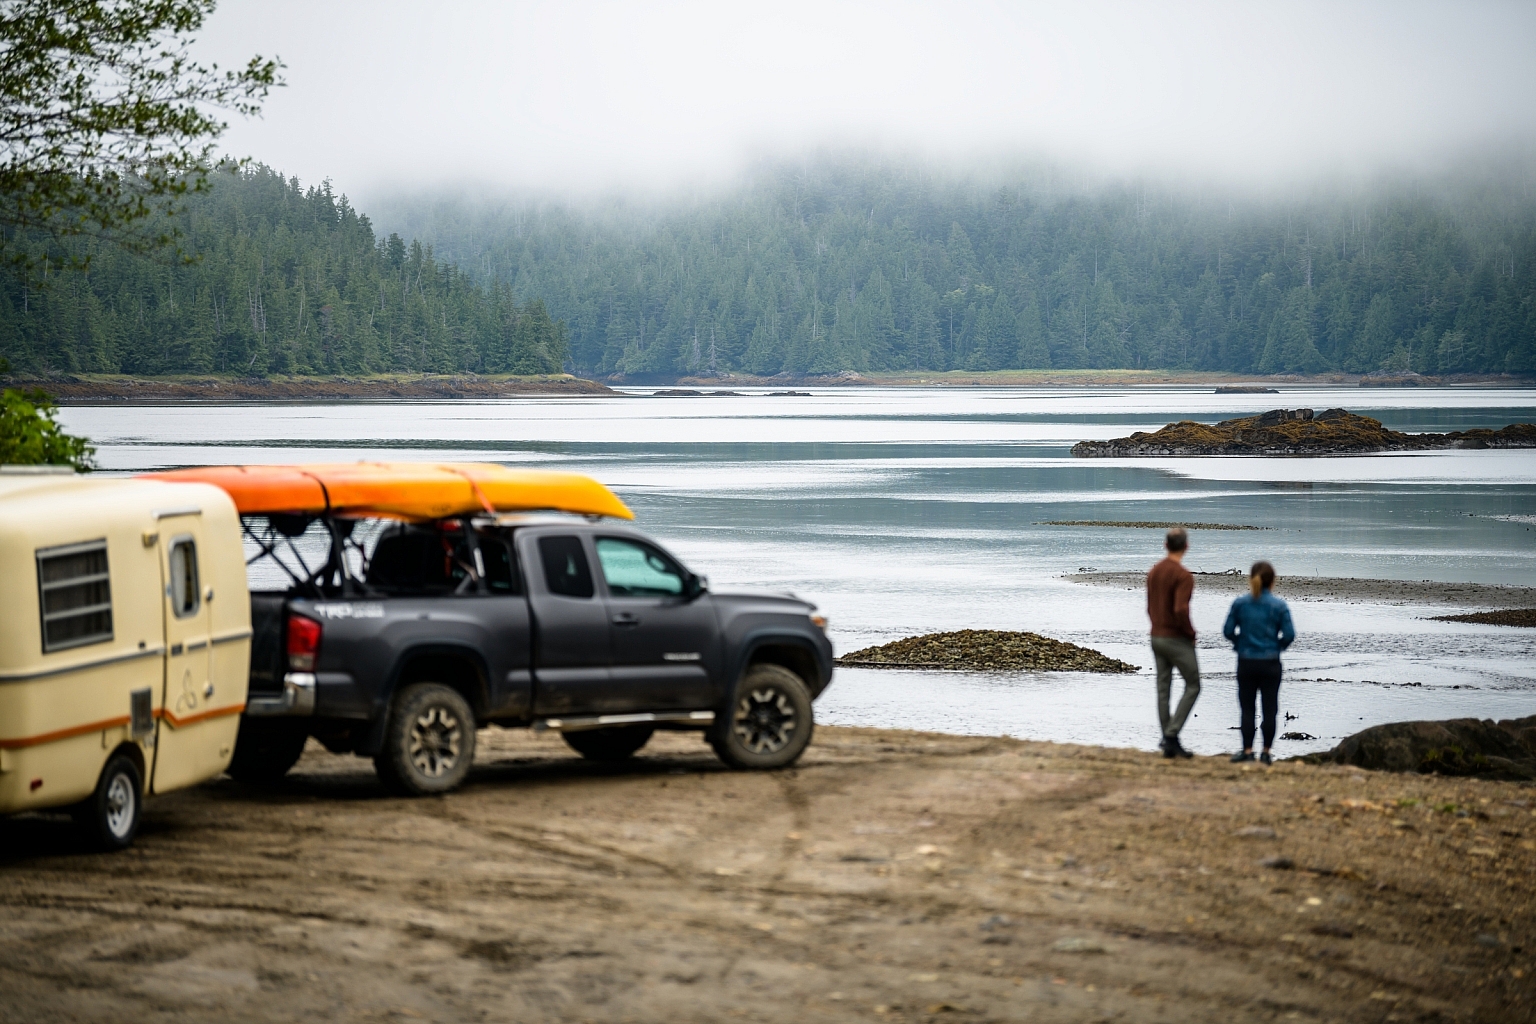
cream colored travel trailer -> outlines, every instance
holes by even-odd
[[[68,807],[94,845],[112,850],[130,845],[137,831],[143,797],[196,784],[222,773],[229,763],[248,689],[250,612],[239,517],[229,495],[213,485],[79,475],[30,467],[0,467],[0,676],[0,814]]]

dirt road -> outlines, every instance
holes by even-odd
[[[311,750],[284,786],[267,792],[226,781],[152,802],[137,848],[116,856],[75,855],[63,824],[33,817],[0,824],[0,1021],[917,1021],[1528,1021],[1536,1007],[1536,941],[1532,913],[1536,790],[1516,784],[1377,774],[1337,767],[1238,768],[1217,757],[1177,763],[1130,751],[884,731],[825,728],[798,769],[769,775],[726,772],[694,735],[661,737],[631,764],[614,770],[577,761],[557,739],[488,729],[470,785],[446,799],[404,800],[383,796],[365,762]]]

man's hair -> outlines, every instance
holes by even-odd
[[[1175,527],[1168,530],[1165,539],[1166,549],[1170,552],[1178,552],[1186,550],[1188,545],[1188,533],[1183,527]]]
[[[1261,583],[1261,587],[1266,590],[1272,587],[1276,574],[1273,565],[1267,561],[1262,560],[1254,563],[1250,571],[1250,577],[1258,577]]]

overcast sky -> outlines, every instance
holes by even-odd
[[[356,199],[460,183],[577,191],[667,187],[719,180],[753,158],[792,156],[817,148],[879,149],[953,160],[960,166],[1017,154],[1038,154],[1118,172],[1171,171],[1238,180],[1372,170],[1384,164],[1439,162],[1473,149],[1536,142],[1536,3],[1307,3],[1290,0],[1256,3],[786,2],[625,3],[323,0],[222,0],[199,40],[198,55],[227,65],[259,53],[284,59],[288,86],[274,93],[260,121],[233,120],[225,145],[310,182],[327,176]]]

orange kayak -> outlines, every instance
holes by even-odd
[[[146,474],[145,478],[182,482],[201,482],[218,486],[229,494],[241,514],[318,513],[327,511],[353,517],[377,517],[419,521],[485,513],[548,510],[631,519],[633,512],[603,484],[581,474],[515,469],[493,464],[463,463],[358,462],[297,465],[213,466]]]

